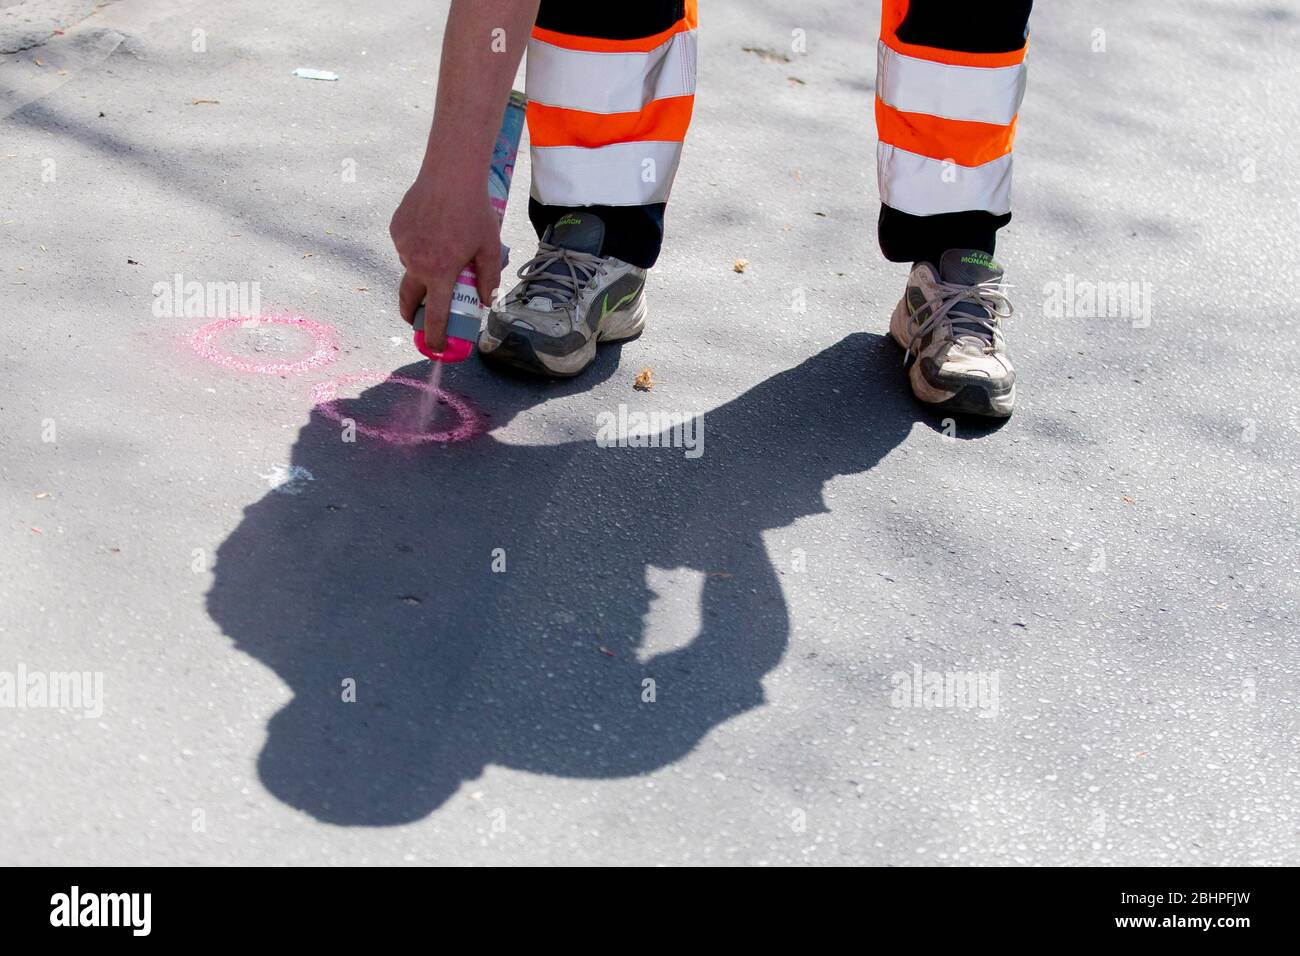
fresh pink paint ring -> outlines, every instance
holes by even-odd
[[[344,417],[337,407],[337,393],[340,387],[365,384],[395,383],[428,393],[442,400],[457,416],[457,423],[454,427],[434,432],[416,432],[407,429],[380,427],[353,420],[356,432],[397,445],[458,442],[472,437],[483,431],[483,420],[463,398],[426,382],[417,379],[364,369],[363,372],[320,383],[313,388],[311,399],[316,408],[335,422],[343,423]]]
[[[338,350],[334,330],[327,326],[307,319],[298,315],[283,314],[267,316],[226,318],[211,322],[197,329],[190,337],[191,348],[202,357],[218,365],[242,372],[272,375],[294,375],[330,364],[336,359]],[[314,352],[306,358],[293,362],[275,362],[259,363],[238,356],[224,350],[217,345],[218,338],[233,329],[250,327],[254,325],[277,325],[300,329],[312,337]]]

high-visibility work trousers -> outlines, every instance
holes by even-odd
[[[585,207],[606,221],[605,253],[646,268],[655,263],[662,242],[664,215],[694,105],[698,17],[696,0],[626,0],[618,5],[590,0],[542,0],[527,54],[528,119],[532,167],[530,217],[539,235],[566,211]],[[1025,58],[1031,0],[1003,0],[982,4],[944,0],[883,0],[876,83],[877,167],[882,206],[877,230],[882,251],[890,261],[934,261],[948,248],[978,248],[993,253],[996,231],[1010,220],[1011,161],[1017,114],[1025,90]]]

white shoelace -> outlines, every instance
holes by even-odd
[[[959,331],[987,341],[982,350],[989,355],[996,350],[996,334],[1002,319],[1012,316],[1013,308],[1008,298],[1002,290],[1003,286],[999,279],[968,285],[945,282],[941,280],[937,284],[939,295],[925,302],[918,311],[930,309],[930,314],[911,336],[904,358],[905,365],[910,360],[916,343],[933,331],[946,319],[952,323],[967,326]],[[949,315],[954,306],[962,302],[971,302],[984,309],[985,315],[973,315],[963,312]]]
[[[522,280],[513,297],[526,302],[536,295],[544,295],[551,299],[562,309],[572,306],[583,288],[597,275],[605,270],[606,262],[602,257],[556,246],[542,241],[537,254],[517,271],[518,278]],[[547,271],[558,262],[568,268],[568,273]]]

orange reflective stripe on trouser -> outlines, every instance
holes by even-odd
[[[941,161],[949,161],[965,167],[975,167],[990,162],[1011,152],[1014,138],[1015,120],[1005,126],[948,119],[920,113],[901,112],[887,105],[877,97],[876,106],[877,122],[881,140],[901,149]]]
[[[665,16],[654,33],[639,37],[620,36],[619,9],[610,8],[586,21],[607,36],[578,35],[535,26],[528,48],[527,70],[528,116],[533,175],[532,196],[542,204],[561,206],[636,206],[667,201],[693,108],[696,74],[696,0],[659,4]]]
[[[878,171],[882,202],[896,210],[920,216],[975,210],[1004,215],[1010,208],[1011,156],[1019,107],[1025,85],[1024,59],[1027,45],[1010,52],[986,53],[961,52],[902,41],[897,34],[909,11],[910,0],[884,0],[878,54],[876,112],[878,136]]]
[[[683,142],[692,115],[693,96],[681,96],[652,101],[639,111],[598,114],[530,102],[528,116],[531,144],[536,147],[557,146],[575,146],[587,148],[597,148],[614,143],[655,140]]]

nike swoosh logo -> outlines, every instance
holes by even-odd
[[[611,309],[609,305],[609,296],[607,294],[602,305],[601,320],[603,320],[610,312],[615,311],[635,296],[640,289],[633,291],[616,302]]]

